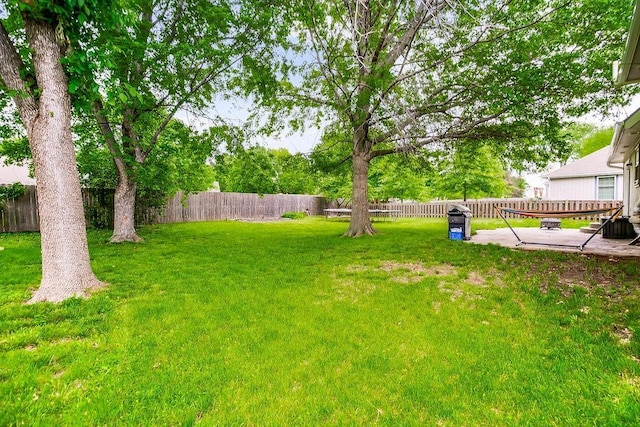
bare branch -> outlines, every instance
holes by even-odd
[[[383,64],[387,66],[392,66],[403,53],[412,43],[418,31],[424,24],[437,16],[439,12],[443,10],[447,6],[448,2],[441,0],[434,0],[432,5],[430,0],[421,0],[415,17],[408,25],[407,29],[402,36],[398,39],[393,48],[387,55]]]
[[[408,145],[410,149],[417,149],[425,146],[437,141],[442,141],[469,137],[479,126],[499,117],[509,110],[506,107],[493,114],[483,117],[466,124],[453,124],[444,132],[442,134],[429,137],[419,136],[414,136],[416,142]],[[406,146],[398,146],[393,148],[377,150],[371,152],[371,158],[373,158],[385,155],[407,151],[408,147]],[[408,137],[404,136],[405,141]]]
[[[116,141],[115,136],[110,123],[104,112],[104,108],[102,99],[98,98],[94,100],[92,107],[93,107],[94,116],[98,124],[101,133],[104,139],[106,146],[110,153],[117,171],[121,178],[126,180],[127,176],[126,167]]]

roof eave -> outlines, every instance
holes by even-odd
[[[640,81],[640,78],[636,78],[630,79],[629,76],[631,71],[631,67],[634,65],[633,60],[639,48],[638,43],[640,39],[640,19],[639,2],[636,2],[633,13],[631,25],[628,34],[622,61],[614,65],[614,73],[617,67],[617,72],[615,78],[615,86],[621,86],[635,82]]]
[[[624,164],[624,163],[634,149],[640,137],[640,109],[638,109],[630,116],[625,120],[616,124],[607,162],[610,167],[619,167]]]

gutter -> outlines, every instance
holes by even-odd
[[[640,38],[640,12],[639,8],[640,2],[636,1],[635,4],[630,28],[625,46],[625,50],[622,61],[615,61],[613,65],[614,74],[616,73],[614,85],[620,87],[638,80],[629,81],[628,78],[635,54],[638,47],[638,42]]]
[[[620,169],[624,169],[624,162],[616,163],[611,163],[611,158],[619,144],[624,130],[624,122],[619,122],[615,124],[613,137],[612,142],[609,147],[609,155],[606,163],[608,167]]]
[[[614,168],[619,168],[624,162],[624,157],[637,145],[640,138],[640,108],[639,108],[623,121],[619,122],[615,124],[613,140],[610,145],[609,154],[607,161],[607,165]],[[615,162],[611,160],[613,157],[622,155],[622,159]]]

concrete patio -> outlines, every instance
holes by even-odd
[[[477,230],[468,243],[483,244],[494,244],[515,249],[534,250],[549,250],[609,256],[625,256],[640,257],[640,245],[628,246],[632,239],[604,239],[598,233],[581,251],[577,248],[562,246],[550,246],[535,244],[523,244],[517,245],[518,241],[510,229],[505,227],[492,230]],[[550,245],[556,244],[565,245],[581,245],[591,236],[576,229],[542,229],[533,227],[529,228],[513,228],[523,242],[529,242],[544,243]]]

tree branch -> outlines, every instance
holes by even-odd
[[[401,55],[412,43],[418,31],[424,24],[437,16],[439,12],[443,10],[448,4],[446,0],[435,0],[433,4],[427,5],[427,0],[422,0],[414,18],[408,26],[408,28],[395,44],[395,45],[387,55],[383,65],[389,67],[393,65]]]
[[[96,98],[92,105],[94,116],[98,124],[101,133],[104,139],[106,145],[110,153],[115,166],[123,182],[127,181],[127,171],[121,152],[119,151],[115,136],[110,123],[104,112],[104,107],[101,98]]]
[[[0,78],[2,83],[9,92],[21,116],[24,125],[27,129],[28,134],[34,120],[37,116],[38,112],[38,106],[29,83],[31,83],[21,77],[21,72],[26,68],[20,57],[3,24],[0,21]]]
[[[469,137],[476,128],[481,125],[499,117],[509,110],[507,106],[499,111],[486,117],[483,117],[465,125],[460,130],[453,131],[454,128],[459,127],[455,125],[451,125],[444,133],[423,139],[415,143],[410,144],[387,149],[376,150],[371,152],[371,158],[373,158],[389,154],[404,152],[410,149],[417,149],[438,141],[464,138]],[[402,139],[408,139],[406,136]],[[416,137],[420,139],[424,137]]]

